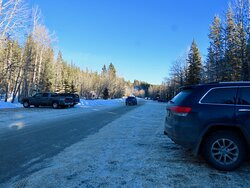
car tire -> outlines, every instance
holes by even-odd
[[[24,109],[25,108],[29,108],[30,106],[29,102],[28,101],[24,101],[23,104]]]
[[[52,108],[57,109],[59,108],[59,104],[57,102],[53,102],[52,104]]]
[[[240,135],[235,133],[231,131],[217,131],[209,136],[205,141],[203,149],[203,154],[205,158],[209,163],[210,165],[219,170],[226,171],[230,171],[234,170],[240,166],[244,161],[246,158],[247,153],[246,152],[246,146],[244,141]]]

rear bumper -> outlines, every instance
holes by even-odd
[[[135,101],[126,101],[126,104],[129,105],[137,105],[137,102]]]
[[[58,105],[66,106],[73,105],[73,102],[66,102],[62,101],[58,103],[60,104]]]
[[[166,118],[165,123],[164,134],[166,135],[173,141],[177,144],[189,149],[191,149],[195,154],[196,144],[197,146],[196,142],[197,134],[196,135],[197,130],[195,130],[193,125],[181,123],[177,123],[173,124],[168,123],[167,119]]]
[[[80,103],[80,100],[74,100],[73,103],[74,105]]]

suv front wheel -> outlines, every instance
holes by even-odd
[[[208,162],[214,167],[219,170],[228,171],[234,170],[235,169],[239,167],[245,159],[246,157],[246,149],[245,144],[240,135],[230,131],[217,131],[209,136],[205,141],[204,147],[203,149],[203,153]]]
[[[53,102],[52,105],[53,108],[55,109],[59,108],[59,104],[57,102]]]
[[[29,102],[28,101],[24,101],[23,104],[24,109],[25,108],[29,108],[30,106]]]

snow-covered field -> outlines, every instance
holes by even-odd
[[[234,172],[220,172],[209,167],[202,158],[195,157],[188,151],[175,144],[163,134],[163,126],[165,110],[165,104],[151,102],[147,102],[146,104],[136,109],[117,119],[103,128],[97,133],[92,135],[64,150],[63,152],[41,164],[33,165],[33,170],[41,166],[46,167],[23,179],[16,179],[1,186],[6,187],[61,187],[160,187],[250,187],[250,165],[246,164],[240,169]]]

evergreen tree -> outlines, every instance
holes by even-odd
[[[249,79],[249,66],[247,60],[247,42],[246,35],[245,31],[243,27],[243,23],[241,22],[240,21],[237,25],[237,31],[236,29],[237,35],[237,40],[236,38],[238,44],[237,45],[236,53],[237,59],[238,60],[241,67],[241,73],[240,71],[241,76],[241,80],[246,81],[250,80]]]
[[[77,91],[77,89],[73,81],[71,83],[70,89],[70,93],[76,93]]]
[[[113,64],[111,62],[108,68],[108,72],[111,77],[116,77],[116,70]]]
[[[241,65],[238,58],[237,57],[237,37],[236,26],[233,17],[233,13],[230,5],[228,11],[227,15],[227,19],[225,31],[225,59],[224,70],[223,81],[236,81],[240,80],[241,76]]]
[[[106,75],[107,73],[107,69],[105,63],[102,69],[102,75]]]
[[[109,97],[109,92],[108,88],[105,88],[103,92],[103,99],[107,100]]]
[[[54,80],[55,84],[54,88],[55,86],[55,91],[58,92],[62,91],[63,90],[62,75],[62,66],[63,60],[62,53],[63,52],[59,51],[57,57],[56,62],[54,66],[55,75]]]
[[[44,92],[52,92],[53,90],[53,72],[52,68],[53,64],[54,53],[52,49],[48,49],[45,54],[45,56],[43,64],[44,65],[41,73],[41,77],[39,85],[39,91]]]
[[[185,84],[190,85],[199,84],[201,81],[201,77],[202,65],[200,53],[197,45],[195,41],[193,41],[188,55],[187,62],[188,66],[187,79],[187,83]]]
[[[30,94],[30,85],[31,87],[34,71],[34,66],[32,62],[33,62],[34,58],[34,43],[33,39],[30,34],[27,39],[24,47],[23,62],[22,69],[23,67],[23,81],[22,85],[21,96],[18,97],[26,97],[33,94],[32,91]]]
[[[222,28],[220,18],[217,16],[215,16],[214,20],[211,26],[210,27],[210,32],[208,36],[209,36],[210,42],[208,50],[207,61],[207,67],[208,78],[209,82],[221,81],[222,80],[223,64],[223,45]]]

